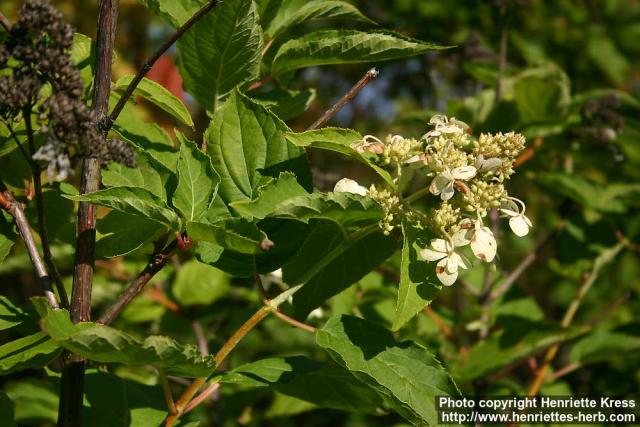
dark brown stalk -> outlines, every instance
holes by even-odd
[[[362,90],[366,86],[379,75],[379,71],[375,68],[370,68],[365,74],[351,89],[330,108],[315,122],[306,129],[311,130],[317,129],[325,125],[330,120]]]
[[[27,160],[31,167],[36,203],[36,208],[38,220],[38,230],[43,251],[43,258],[49,272],[58,292],[63,308],[69,308],[69,299],[58,269],[54,262],[50,247],[47,228],[41,178],[41,169],[33,159],[33,156],[36,152],[33,129],[31,119],[31,108],[27,108],[23,113],[26,129],[30,156]],[[17,136],[14,136],[18,142]]]
[[[57,308],[59,307],[56,297],[52,290],[50,280],[44,263],[39,253],[27,219],[21,204],[16,201],[12,193],[5,187],[3,183],[0,183],[0,207],[8,212],[14,219],[24,242],[37,275],[42,285],[45,295],[52,307]]]
[[[81,201],[78,210],[76,229],[76,252],[70,310],[73,322],[91,321],[91,296],[95,258],[95,205]],[[119,0],[100,0],[97,27],[95,73],[93,87],[92,107],[99,124],[107,112],[112,76],[112,62],[119,7]],[[61,395],[59,407],[58,427],[69,427],[82,425],[82,418],[84,379],[84,360],[76,355],[65,353],[61,382]],[[80,190],[81,195],[99,190],[101,175],[101,164],[98,158],[86,157],[83,162]]]
[[[175,240],[161,251],[154,253],[146,267],[138,275],[118,298],[104,313],[96,322],[104,324],[110,324],[139,293],[143,290],[145,286],[155,275],[159,271],[170,261],[171,256],[175,253],[177,246],[177,240]]]
[[[138,71],[113,109],[109,116],[104,118],[101,124],[102,129],[106,131],[110,129],[129,99],[130,99],[139,83],[151,69],[157,60],[187,31],[197,22],[220,3],[218,0],[211,0],[200,9],[186,22],[148,58]]]

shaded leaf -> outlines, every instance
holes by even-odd
[[[200,20],[177,41],[177,62],[186,90],[194,96],[204,108],[214,112],[218,97],[228,93],[236,86],[258,77],[260,50],[262,46],[262,35],[254,2],[250,0],[226,0]]]
[[[323,65],[340,64],[348,64],[368,62],[376,62],[404,58],[418,55],[435,50],[443,49],[443,47],[406,37],[396,33],[385,31],[364,32],[352,30],[325,30],[307,34],[299,38],[288,41],[280,47],[273,61],[272,68],[272,73],[277,76],[301,68]]]
[[[134,94],[143,98],[152,103],[178,120],[188,126],[193,127],[194,123],[188,110],[184,103],[160,84],[147,78],[143,78],[136,87]],[[119,79],[115,84],[114,89],[118,91],[124,91],[133,79],[134,75],[128,75]]]
[[[213,243],[226,249],[245,254],[255,254],[262,251],[260,245],[267,237],[255,224],[240,218],[233,218],[213,223],[191,222],[187,223],[187,231],[189,236],[196,241],[202,241]]]
[[[640,329],[637,323],[624,325],[613,330],[598,329],[587,335],[576,343],[571,349],[569,356],[569,362],[574,363],[582,364],[594,363],[616,359],[624,359],[633,354],[637,354],[640,349]]]
[[[146,219],[140,216],[132,215],[119,211],[111,211],[104,217],[98,220],[96,226],[100,236],[96,241],[95,256],[97,259],[108,258],[125,255],[133,251],[154,240],[163,231],[167,228],[157,222]]]
[[[202,7],[208,0],[138,0],[142,3],[156,14],[164,19],[175,27],[178,27],[182,25]]]
[[[257,198],[252,200],[245,200],[231,203],[230,205],[239,215],[251,218],[264,218],[270,214],[278,205],[298,196],[303,196],[308,194],[304,188],[298,183],[296,177],[290,173],[282,173],[278,178],[270,181],[263,186],[257,189]]]
[[[288,120],[298,116],[308,109],[316,96],[316,92],[314,89],[296,90],[275,89],[263,94],[252,95],[252,99],[267,108],[282,120]]]
[[[22,425],[31,424],[41,424],[44,422],[55,423],[57,419],[59,394],[57,390],[49,383],[31,378],[26,378],[20,381],[7,384],[5,391],[15,406],[15,420]]]
[[[16,427],[15,416],[15,411],[14,404],[5,392],[0,391],[0,417],[3,421],[3,424],[7,427]]]
[[[9,329],[26,321],[32,318],[31,312],[15,304],[5,296],[0,295],[0,331],[3,330]]]
[[[6,375],[16,371],[27,369],[41,369],[57,357],[61,350],[60,346],[43,332],[37,332],[37,333],[21,338],[14,340],[0,346],[0,375]]]
[[[230,288],[230,277],[225,273],[220,270],[205,264],[193,260],[184,263],[178,271],[174,282],[172,286],[172,292],[177,302],[183,306],[200,305],[209,305],[226,294]]]
[[[162,336],[150,336],[141,341],[119,330],[107,326],[89,322],[73,324],[66,310],[59,309],[49,311],[42,320],[43,328],[56,343],[70,351],[97,362],[110,363],[121,363],[127,365],[144,365],[149,364],[164,370],[169,374],[187,377],[205,377],[211,374],[216,367],[212,356],[201,356],[199,350],[193,346],[183,346],[170,338]]]
[[[0,212],[0,263],[2,263],[9,254],[11,249],[15,243],[17,239],[17,234],[16,229],[11,217],[10,217],[4,210]]]
[[[566,111],[570,101],[570,95],[569,80],[566,74],[555,66],[547,66],[525,71],[515,78],[513,85],[514,99],[519,111],[521,121],[525,123],[545,121],[556,119]]]
[[[346,368],[357,378],[371,387],[397,412],[412,423],[419,425],[437,425],[436,396],[459,396],[459,392],[454,382],[438,360],[425,348],[414,342],[397,342],[389,331],[377,325],[358,318],[343,315],[332,317],[316,335],[316,342],[326,350],[335,361]]]
[[[424,230],[419,230],[409,223],[403,222],[403,234],[404,238],[401,262],[398,295],[392,330],[396,331],[401,328],[434,299],[441,287],[435,276],[435,269],[433,265],[418,259],[417,251],[429,244],[424,237]]]

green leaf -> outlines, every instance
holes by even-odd
[[[256,199],[252,200],[245,200],[231,203],[230,206],[241,216],[252,218],[264,218],[274,211],[278,205],[298,196],[303,196],[308,194],[304,188],[298,183],[296,178],[293,174],[284,172],[277,179],[273,179],[263,186],[257,189],[258,194]]]
[[[163,201],[167,201],[167,196],[162,177],[157,169],[149,159],[144,154],[137,157],[137,167],[131,168],[119,163],[115,162],[110,163],[102,172],[102,182],[105,187],[135,187],[143,189],[158,197]]]
[[[409,38],[396,33],[384,31],[366,32],[351,30],[325,30],[307,34],[297,39],[290,40],[280,47],[273,61],[272,68],[272,74],[279,76],[285,73],[301,68],[324,65],[377,62],[405,58],[444,48],[433,44]]]
[[[520,118],[523,123],[550,121],[562,116],[566,111],[570,102],[570,95],[569,80],[566,74],[555,66],[547,66],[525,71],[516,78],[513,84],[514,99],[518,108]]]
[[[17,425],[15,421],[15,411],[14,404],[11,400],[6,393],[0,391],[0,419],[2,419],[5,426],[8,427],[16,427]]]
[[[2,263],[9,254],[11,249],[15,243],[17,239],[17,232],[11,217],[4,211],[0,211],[0,263]]]
[[[363,137],[357,132],[350,129],[330,128],[331,127],[298,133],[289,133],[285,134],[286,140],[298,147],[308,147],[333,151],[347,156],[363,163],[370,167],[390,185],[395,187],[393,179],[389,173],[374,163],[377,159],[376,155],[372,153],[360,153],[351,147],[352,144],[363,140]]]
[[[589,334],[577,342],[571,349],[569,356],[569,362],[582,365],[590,363],[595,363],[612,360],[623,360],[631,354],[637,354],[640,349],[640,330],[638,323],[623,325],[613,330],[608,330],[600,328]]]
[[[34,334],[8,342],[0,347],[0,375],[6,375],[16,371],[27,369],[39,369],[45,366],[58,356],[61,350],[60,346],[43,332],[38,332]]]
[[[335,361],[346,368],[357,378],[371,387],[399,414],[414,424],[421,425],[437,425],[436,396],[460,396],[459,391],[450,376],[440,363],[427,349],[414,342],[397,342],[389,331],[377,325],[358,318],[343,315],[332,317],[316,335],[316,342],[326,350]]]
[[[63,240],[67,236],[74,236],[75,232],[75,224],[76,216],[74,210],[74,204],[71,200],[66,199],[60,186],[65,184],[51,183],[43,186],[43,203],[46,216],[46,223],[48,235],[50,241],[57,239]],[[25,212],[30,222],[34,227],[38,222],[38,215],[35,203],[27,206]]]
[[[177,186],[172,198],[172,203],[182,214],[187,221],[194,221],[198,220],[209,210],[213,203],[220,180],[219,176],[214,169],[211,163],[211,160],[207,154],[201,152],[197,146],[193,143],[187,141],[181,144],[180,151],[180,155],[177,167],[178,179]]]
[[[6,296],[0,295],[0,331],[9,329],[26,321],[32,319],[31,312],[28,311],[10,301]]]
[[[332,1],[328,0],[318,1],[311,1],[289,0],[282,5],[278,13],[270,23],[265,32],[266,36],[272,39],[277,37],[293,27],[309,21],[320,19],[334,19],[343,18],[372,24],[376,24],[360,12],[355,6],[343,1]]]
[[[83,195],[70,195],[64,196],[72,200],[88,202],[99,205],[108,207],[119,211],[151,220],[167,226],[176,231],[181,231],[181,221],[177,214],[169,208],[163,201],[144,189],[132,187],[115,187]]]
[[[138,0],[157,15],[161,17],[171,24],[176,28],[182,25],[198,11],[208,0]]]
[[[263,94],[252,95],[252,99],[256,102],[266,107],[278,117],[282,120],[288,120],[297,117],[309,108],[316,96],[316,92],[314,89],[296,90],[275,89]]]
[[[230,277],[225,273],[220,270],[194,260],[184,263],[180,269],[179,269],[172,287],[172,292],[178,303],[185,307],[195,305],[208,305],[226,295],[230,288]]]
[[[197,241],[203,241],[215,244],[223,248],[232,250],[239,253],[248,254],[254,254],[262,252],[261,243],[268,237],[255,224],[241,218],[231,218],[213,223],[191,222],[187,223],[187,232],[190,237]]]
[[[186,90],[194,96],[206,110],[215,111],[218,98],[242,83],[256,79],[259,75],[260,51],[262,47],[262,34],[255,5],[252,0],[226,0],[205,16],[179,39],[177,45],[178,55],[177,62]]]
[[[95,255],[97,259],[108,258],[125,255],[139,248],[155,239],[162,231],[166,231],[166,227],[156,222],[137,216],[118,211],[111,211],[104,217],[97,220],[96,228],[100,235],[96,242]]]
[[[429,244],[424,237],[424,230],[419,230],[408,222],[404,222],[403,227],[404,243],[403,243],[397,304],[393,322],[392,330],[396,331],[400,329],[427,305],[431,303],[435,296],[441,288],[435,276],[435,270],[433,265],[418,259],[417,252],[421,247],[425,247]]]
[[[296,317],[303,318],[310,312],[321,305],[329,298],[339,293],[359,280],[394,253],[397,249],[397,245],[394,239],[383,235],[378,230],[360,239],[352,240],[346,239],[341,229],[333,222],[322,222],[309,233],[306,240],[293,259],[283,266],[283,277],[285,282],[292,286],[305,283],[304,287],[293,296],[293,304]]]
[[[88,88],[91,86],[93,78],[93,73],[95,62],[95,45],[92,41],[91,38],[79,33],[75,33],[73,43],[69,53],[72,62],[76,64],[76,68],[78,68],[85,87],[85,95],[88,91]]]
[[[58,411],[59,391],[47,382],[38,380],[34,378],[25,378],[18,382],[13,382],[6,385],[5,391],[15,405],[15,420],[22,425],[54,425],[57,419]]]
[[[178,159],[178,152],[175,148],[172,140],[165,130],[155,123],[146,123],[133,106],[128,104],[122,111],[115,122],[112,129],[119,137],[140,149],[167,169],[168,171],[175,172]],[[112,96],[110,100],[111,108],[116,103],[119,97]]]
[[[256,362],[245,364],[227,373],[221,377],[220,382],[224,384],[235,384],[248,388],[270,387],[283,394],[304,400],[320,407],[336,409],[360,413],[374,413],[382,402],[378,395],[354,377],[343,368],[335,365],[321,365],[311,360],[301,356],[262,359]]]
[[[305,189],[310,181],[310,171],[306,156],[303,150],[287,142],[283,134],[289,130],[286,125],[265,108],[234,90],[223,106],[216,113],[205,135],[210,156],[221,178],[219,194],[225,203],[243,200],[250,200],[257,196],[257,190],[266,180],[264,176],[279,176],[280,172],[287,171],[294,172]]]
[[[50,311],[42,320],[43,328],[59,345],[74,353],[78,354],[88,359],[104,363],[121,363],[127,365],[152,365],[163,370],[168,374],[187,377],[205,377],[211,374],[215,368],[215,363],[212,356],[201,356],[198,349],[193,346],[183,346],[172,339],[164,336],[150,336],[141,341],[119,330],[106,326],[89,322],[73,324],[66,310],[59,309]]]
[[[147,78],[143,78],[136,87],[134,94],[143,98],[152,103],[178,120],[188,126],[193,127],[194,123],[188,110],[184,103],[160,84]],[[124,91],[135,77],[132,75],[128,75],[119,79],[115,84],[114,89],[118,91]]]

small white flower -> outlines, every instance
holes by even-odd
[[[526,208],[524,202],[518,199],[512,197],[502,201],[500,210],[504,216],[509,218],[509,225],[511,229],[518,237],[522,237],[528,234],[529,230],[532,225],[531,221],[525,215]]]
[[[456,243],[441,239],[433,239],[431,242],[431,248],[425,248],[420,251],[420,255],[424,260],[431,261],[438,261],[436,267],[436,274],[439,280],[446,286],[451,286],[456,280],[458,276],[458,268],[467,269],[470,265],[464,256],[455,252]]]
[[[460,223],[461,229],[452,236],[452,240],[456,246],[462,246],[469,244],[475,256],[485,262],[492,262],[496,255],[497,251],[497,244],[492,232],[488,227],[484,226],[482,220],[479,216],[476,221],[472,223],[471,219],[465,219]]]
[[[336,183],[334,188],[334,192],[339,193],[337,192],[342,192],[356,194],[364,196],[368,195],[368,190],[364,187],[360,185],[355,181],[347,178],[343,178]]]
[[[324,312],[322,308],[320,307],[319,307],[311,311],[307,317],[307,319],[313,319],[315,318],[320,319],[324,316]]]
[[[460,135],[466,133],[469,128],[467,124],[461,121],[457,120],[453,117],[449,118],[443,115],[436,115],[430,118],[429,124],[434,125],[434,128],[422,137],[426,139],[441,136],[451,136]]]
[[[476,159],[475,166],[479,174],[480,173],[493,172],[502,167],[503,163],[502,159],[496,157],[485,159],[481,153]]]
[[[466,181],[472,178],[476,175],[476,168],[473,166],[461,166],[463,167],[458,167],[451,170],[447,168],[441,173],[436,176],[432,181],[429,188],[430,192],[435,195],[439,195],[444,202],[452,198],[454,194],[454,184],[456,180]]]

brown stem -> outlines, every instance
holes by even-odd
[[[297,328],[313,333],[317,332],[316,328],[308,324],[299,321],[285,314],[278,310],[275,310],[274,313],[277,317],[289,324]]]
[[[619,242],[616,246],[597,257],[593,265],[591,272],[583,276],[583,280],[574,298],[568,307],[561,322],[561,327],[565,329],[570,326],[584,298],[597,279],[602,268],[607,264],[613,261],[617,255],[625,246],[625,242]],[[551,367],[553,361],[559,350],[561,343],[557,343],[547,349],[541,367],[537,372],[535,377],[527,393],[528,396],[536,396],[544,383],[548,380],[547,373]]]
[[[152,255],[150,260],[146,267],[138,275],[118,298],[104,313],[96,322],[104,324],[110,324],[135,297],[143,290],[145,286],[155,275],[159,271],[168,263],[171,257],[175,253],[178,241],[174,240],[163,250]]]
[[[379,71],[375,68],[370,68],[365,74],[351,89],[330,108],[315,122],[306,129],[311,130],[317,129],[323,126],[332,118],[348,103],[365,87],[374,79],[379,75]]]
[[[70,311],[73,323],[91,320],[91,293],[92,289],[95,257],[95,205],[80,201],[78,210],[76,228],[76,251]],[[92,107],[99,123],[108,110],[109,95],[111,88],[113,52],[119,7],[119,0],[101,0],[99,6],[96,43],[96,58],[93,88]],[[64,363],[63,368],[58,419],[58,427],[69,427],[81,425],[82,419],[84,376],[84,360],[79,356],[66,353],[63,359]],[[95,192],[99,189],[101,173],[100,169],[101,165],[100,160],[96,158],[86,157],[83,162],[80,189],[80,194]]]
[[[31,108],[27,108],[23,113],[27,135],[30,155],[28,160],[31,166],[36,203],[36,208],[38,220],[38,230],[43,250],[43,255],[44,261],[56,287],[63,307],[65,308],[69,307],[69,299],[58,269],[54,262],[50,247],[47,228],[41,178],[41,171],[37,163],[33,160],[33,156],[36,152],[34,134],[31,119]],[[18,143],[18,139],[14,133],[14,137]]]
[[[198,320],[192,320],[192,328],[196,337],[199,349],[202,355],[205,356],[209,355],[208,342],[205,334],[201,324]]]
[[[204,401],[206,399],[220,387],[220,383],[213,383],[206,388],[197,396],[192,399],[184,408],[183,413],[187,413]]]
[[[0,13],[0,25],[6,32],[10,32],[11,28],[11,24],[4,14]]]
[[[159,377],[163,390],[165,401],[167,405],[168,411],[170,414],[174,414],[177,412],[176,407],[171,390],[170,385],[166,376],[163,371],[159,371]]]
[[[211,0],[200,9],[186,22],[146,60],[125,90],[118,102],[108,117],[105,117],[101,124],[102,129],[106,131],[110,129],[129,99],[130,99],[139,83],[151,69],[157,60],[187,31],[197,22],[220,3],[218,0]]]
[[[44,263],[39,253],[27,219],[21,204],[16,201],[12,193],[5,187],[4,183],[0,183],[0,207],[8,212],[14,219],[26,247],[32,263],[43,288],[46,297],[52,307],[57,308],[59,307],[56,297],[52,290],[50,280]]]

